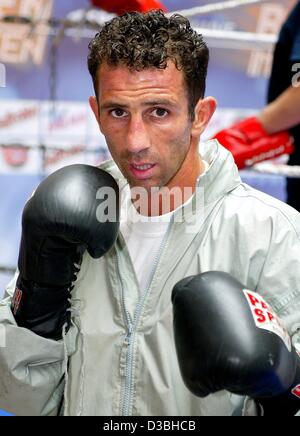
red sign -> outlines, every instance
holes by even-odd
[[[275,334],[281,338],[291,353],[291,340],[289,335],[285,327],[280,319],[267,302],[259,294],[247,289],[243,290],[245,297],[246,297],[250,307],[254,321],[257,327],[261,329],[267,330]]]

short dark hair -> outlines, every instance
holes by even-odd
[[[200,98],[203,98],[205,92],[206,80],[209,57],[209,51],[201,35],[192,29],[189,20],[182,16],[175,14],[168,19],[162,11],[152,11],[147,13],[132,12],[114,18],[103,26],[100,32],[92,39],[89,45],[88,67],[93,80],[95,90],[97,95],[97,72],[101,64],[105,62],[109,65],[116,66],[122,64],[133,70],[140,71],[147,68],[155,67],[161,69],[166,68],[168,60],[173,60],[178,70],[182,70],[187,85],[189,104],[189,111],[193,120],[195,106]]]

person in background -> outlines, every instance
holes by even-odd
[[[268,103],[257,115],[246,119],[218,132],[214,137],[219,140],[221,144],[229,149],[233,154],[239,168],[251,165],[265,159],[275,157],[285,153],[290,154],[289,165],[300,165],[300,35],[300,3],[299,0],[283,25],[275,48],[271,75],[269,80]],[[287,203],[300,212],[300,178],[287,178]],[[289,133],[293,139],[293,145],[289,140]]]

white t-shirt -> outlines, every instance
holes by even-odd
[[[147,289],[154,264],[170,222],[175,211],[163,215],[150,217],[139,214],[131,201],[131,195],[129,185],[126,186],[121,193],[121,213],[120,230],[126,242],[140,287],[141,294]],[[183,204],[186,205],[192,201],[193,195]],[[205,171],[202,175],[207,171],[209,166],[207,162],[204,162],[205,167]],[[178,209],[182,207],[181,204]]]

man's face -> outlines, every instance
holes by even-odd
[[[148,190],[152,187],[173,186],[182,186],[182,183],[187,183],[191,171],[190,167],[194,165],[198,155],[198,141],[192,141],[191,135],[193,124],[189,115],[187,90],[182,71],[177,70],[174,63],[170,62],[165,70],[153,68],[140,71],[131,71],[125,66],[113,67],[103,63],[98,72],[98,104],[93,109],[99,122],[100,128],[106,139],[112,157],[129,183],[131,187],[140,186]]]

